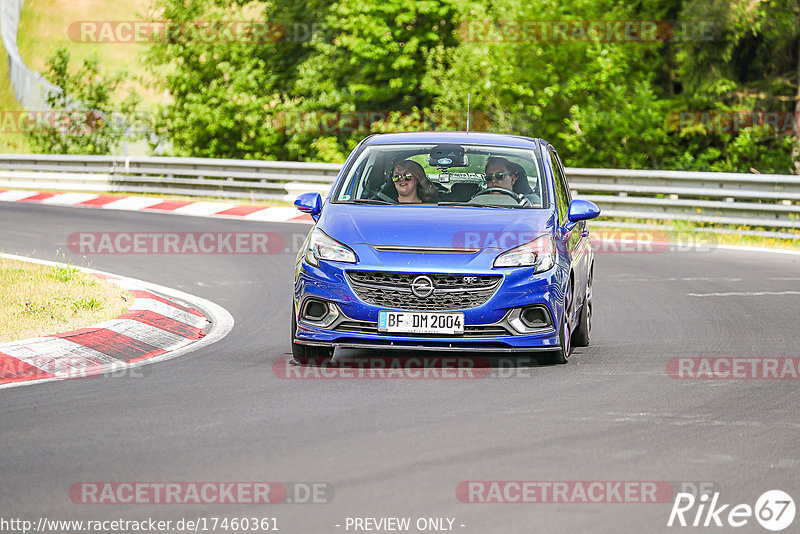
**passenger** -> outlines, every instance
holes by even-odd
[[[433,203],[437,201],[437,190],[427,177],[422,166],[418,163],[412,160],[404,160],[395,164],[392,177],[398,196],[399,203]]]

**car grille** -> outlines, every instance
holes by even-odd
[[[464,275],[442,274],[376,272],[369,271],[347,271],[347,275],[357,296],[368,303],[387,308],[415,310],[450,310],[472,308],[484,304],[494,293],[499,286],[502,279],[501,275]],[[411,289],[412,283],[418,276],[427,276],[433,283],[434,290],[428,297],[421,297],[414,294]]]
[[[482,337],[505,336],[514,335],[505,326],[498,324],[489,324],[485,325],[465,325],[464,332],[461,336],[466,337]],[[337,331],[351,332],[369,334],[382,334],[378,330],[376,322],[351,320],[347,320],[339,323],[334,329]],[[441,334],[414,334],[392,333],[391,336],[404,336],[423,337],[428,336],[437,337],[441,337]],[[447,337],[459,337],[459,335],[449,335],[448,333]]]

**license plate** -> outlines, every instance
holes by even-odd
[[[378,322],[378,328],[379,332],[396,333],[446,334],[462,334],[464,330],[464,313],[415,312],[379,311]]]

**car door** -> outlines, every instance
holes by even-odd
[[[574,301],[573,312],[577,312],[583,304],[586,294],[586,287],[588,279],[589,256],[587,252],[588,242],[588,234],[585,221],[581,221],[570,230],[567,230],[569,206],[571,201],[571,195],[561,161],[555,149],[550,146],[549,151],[553,173],[556,202],[559,218],[559,231],[568,251],[571,267],[574,277],[573,297]]]

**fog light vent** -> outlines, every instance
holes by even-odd
[[[339,309],[335,304],[314,298],[310,298],[304,303],[300,317],[301,322],[314,326],[326,328],[336,322],[340,315]]]
[[[549,326],[549,317],[546,311],[541,307],[530,307],[523,310],[520,317],[525,325],[531,328],[541,328]]]
[[[321,321],[328,313],[328,307],[326,303],[316,300],[309,300],[306,305],[303,316],[306,319],[310,321]]]
[[[508,315],[506,320],[511,327],[517,332],[521,334],[526,334],[546,331],[553,329],[553,324],[550,313],[547,307],[543,305],[535,305],[526,307],[513,309]]]

